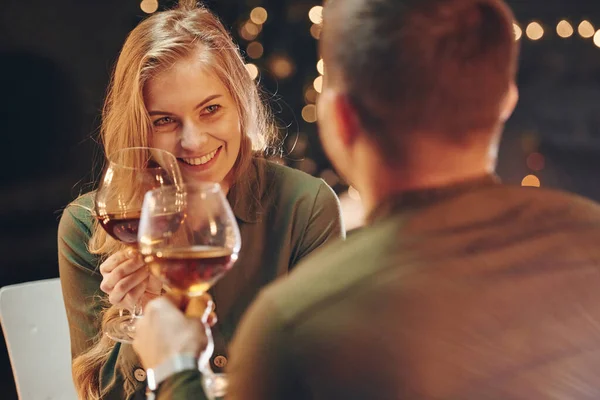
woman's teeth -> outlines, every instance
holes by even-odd
[[[201,157],[193,158],[182,158],[182,160],[188,164],[193,165],[202,165],[207,163],[213,159],[219,149],[217,149],[212,152]]]

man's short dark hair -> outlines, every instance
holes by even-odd
[[[497,126],[500,108],[516,73],[518,48],[514,37],[512,12],[502,0],[329,0],[325,8],[323,34],[321,38],[321,50],[326,62],[327,78],[343,86],[354,108],[358,111],[361,124],[382,146],[391,151],[404,141],[406,133],[415,132],[447,135],[448,139],[462,142],[468,139],[466,135],[476,131],[488,131]]]

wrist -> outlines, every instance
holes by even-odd
[[[189,370],[195,370],[198,368],[197,357],[190,353],[179,353],[170,357],[155,367],[147,369],[147,377],[148,387],[151,391],[155,391],[161,383],[165,381],[168,378],[182,371]]]

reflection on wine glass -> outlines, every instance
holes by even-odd
[[[108,156],[108,164],[95,195],[95,216],[99,223],[110,236],[126,245],[133,246],[137,245],[137,234],[144,194],[149,190],[168,185],[181,185],[182,179],[176,159],[171,153],[157,149],[145,147],[133,147],[120,150]],[[104,332],[112,339],[119,342],[131,343],[135,330],[135,318],[141,314],[141,307],[136,305],[129,315],[123,315],[122,309],[118,318],[108,321],[104,327]]]
[[[145,195],[138,232],[138,245],[152,274],[161,279],[167,289],[188,296],[201,296],[230,270],[237,259],[241,244],[239,229],[234,215],[219,185],[215,183],[198,183],[179,186],[163,187],[150,191]],[[224,375],[212,373],[209,362],[214,346],[210,327],[206,326],[206,332],[209,344],[199,359],[199,368],[204,376],[204,385],[208,396],[212,398],[220,395],[226,382]]]

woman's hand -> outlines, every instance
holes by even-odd
[[[117,252],[110,256],[100,265],[100,269],[103,279],[100,285],[100,289],[108,295],[108,299],[110,303],[118,307],[132,310],[137,303],[143,305],[149,300],[161,294],[162,285],[160,281],[149,273],[148,269],[145,265],[141,256],[135,249],[125,249]]]

